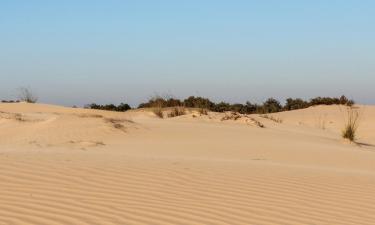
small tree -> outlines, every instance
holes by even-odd
[[[36,103],[38,100],[38,98],[30,88],[24,87],[20,87],[18,90],[18,98],[21,102],[22,101],[29,103]]]

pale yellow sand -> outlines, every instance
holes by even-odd
[[[342,140],[340,135],[346,109],[338,106],[323,106],[271,115],[284,121],[280,123],[254,115],[249,116],[263,123],[267,128],[258,128],[250,118],[222,121],[223,114],[211,113],[207,116],[194,116],[190,114],[176,118],[158,119],[149,111],[139,110],[122,113],[67,108],[47,105],[22,103],[18,104],[0,104],[0,224],[31,224],[35,225],[74,224],[153,224],[229,224],[273,224],[277,225],[298,224],[318,225],[375,224],[375,106],[361,106],[362,116],[358,142],[362,145],[352,144]]]

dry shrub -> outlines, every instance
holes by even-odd
[[[208,115],[208,110],[205,108],[200,108],[198,111],[200,115]]]
[[[175,107],[171,110],[172,111],[168,113],[168,117],[175,117],[183,115],[187,114],[186,113],[186,111],[184,107]]]
[[[221,120],[221,121],[230,120],[237,120],[241,118],[242,118],[241,114],[234,112],[232,112],[228,115],[227,113]]]
[[[155,107],[154,109],[153,107],[153,112],[156,116],[160,118],[164,118],[164,116],[163,112],[162,107]]]
[[[359,126],[359,122],[361,115],[361,114],[358,109],[353,107],[354,106],[348,106],[346,110],[346,119],[344,128],[342,132],[342,137],[351,141],[352,142],[354,142],[356,138],[357,130]]]
[[[29,103],[36,103],[38,99],[38,98],[30,88],[24,87],[22,87],[18,89],[18,97],[20,101],[23,101]]]
[[[261,128],[265,128],[264,124],[263,124],[257,120],[251,117],[248,118],[257,126]]]

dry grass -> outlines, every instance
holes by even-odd
[[[160,118],[164,118],[164,116],[162,107],[154,107],[156,108],[152,108],[154,109],[152,110],[155,115]]]
[[[222,119],[221,117],[221,121],[230,120],[237,120],[243,117],[242,116],[242,115],[238,113],[234,112],[229,113],[231,114],[226,114]]]
[[[172,111],[168,113],[168,117],[175,117],[183,115],[187,114],[186,113],[186,111],[184,107],[175,107],[171,110]]]
[[[270,115],[266,114],[261,114],[263,115],[258,115],[263,118],[268,119],[277,123],[282,123],[283,121],[282,119],[274,117]]]
[[[98,114],[79,114],[78,117],[85,118],[103,118],[103,116]]]
[[[201,116],[204,115],[208,115],[208,110],[205,108],[199,108],[199,110],[198,111]]]
[[[106,118],[105,117],[104,121],[111,124],[113,128],[118,129],[124,132],[126,132],[126,128],[122,123],[128,122],[129,123],[135,123],[131,120],[125,119]]]
[[[153,109],[152,112],[158,117],[162,119],[164,118],[163,109],[161,107],[157,107]]]
[[[14,113],[2,112],[1,110],[0,114],[0,118],[1,118],[7,119],[14,120],[21,122],[25,122],[27,121],[25,117],[22,114],[18,113]]]
[[[261,128],[265,128],[265,125],[263,124],[259,121],[251,117],[248,118],[257,126]]]
[[[354,106],[349,106],[351,107],[347,107],[346,112],[346,119],[344,128],[342,132],[342,137],[351,141],[352,142],[354,142],[356,140],[356,136],[359,125],[359,121],[361,116],[361,114],[358,109],[353,107]]]

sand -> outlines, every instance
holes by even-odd
[[[341,131],[345,117],[345,108],[337,106],[322,106],[271,115],[276,119],[282,119],[281,123],[256,115],[222,121],[223,113],[211,113],[201,116],[195,112],[179,117],[158,119],[148,110],[134,110],[122,113],[70,108],[39,104],[16,103],[12,104],[0,104],[0,224],[31,224],[36,225],[77,224],[163,224],[213,224],[232,225],[239,224],[272,225],[303,224],[314,225],[375,224],[375,106],[359,106],[362,113],[357,144],[350,143],[341,139]],[[253,121],[258,121],[266,127],[261,128]]]

